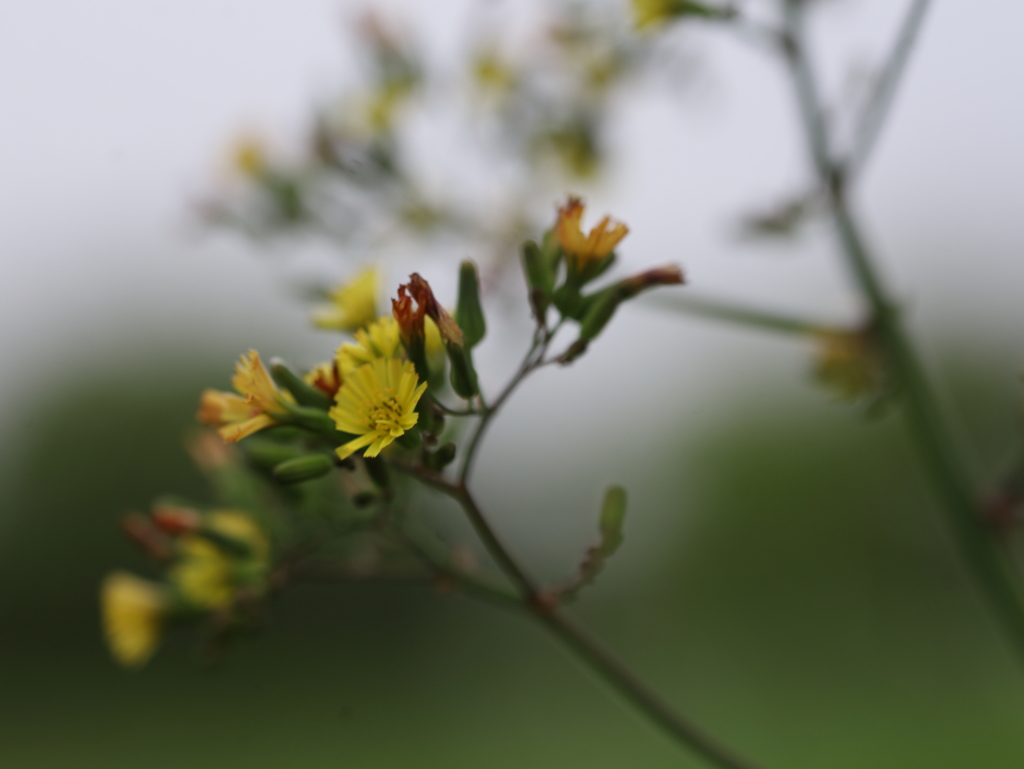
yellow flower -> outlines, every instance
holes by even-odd
[[[364,456],[373,457],[416,424],[418,417],[415,408],[426,387],[426,383],[420,384],[413,363],[392,358],[378,358],[347,375],[337,395],[335,406],[329,411],[339,431],[360,436],[335,450],[342,460],[359,449],[367,446]]]
[[[693,0],[632,0],[635,24],[637,29],[648,27],[659,26],[675,17],[690,16],[708,19],[729,19],[735,14],[735,10],[729,5],[717,7]]]
[[[512,90],[516,85],[516,74],[513,69],[499,58],[496,53],[489,51],[484,51],[477,54],[472,63],[472,71],[476,81],[482,87],[500,93],[505,93]]]
[[[202,423],[218,428],[218,432],[225,441],[234,442],[277,423],[277,417],[287,413],[287,404],[295,403],[290,393],[279,390],[264,367],[258,353],[254,349],[240,357],[232,383],[238,394],[208,389],[203,392],[197,419]]]
[[[256,178],[264,175],[267,169],[266,150],[262,142],[251,136],[244,136],[237,141],[233,149],[233,159],[235,168],[245,176]]]
[[[880,391],[883,377],[883,368],[878,352],[869,336],[861,332],[828,332],[816,333],[817,352],[814,364],[814,373],[819,383],[831,391],[841,400],[852,401]]]
[[[235,510],[223,510],[210,513],[204,520],[203,528],[244,545],[249,549],[248,554],[231,554],[207,537],[197,534],[184,535],[179,542],[179,559],[170,572],[170,578],[186,601],[196,607],[204,609],[216,609],[225,607],[233,601],[237,587],[243,583],[259,584],[269,568],[269,543],[264,533],[249,516]]]
[[[101,587],[101,603],[103,627],[106,640],[112,654],[120,665],[130,668],[140,668],[151,657],[159,642],[169,602],[166,590],[160,585],[123,571],[110,573],[104,580]]]
[[[344,379],[355,369],[379,358],[395,358],[401,356],[402,352],[398,323],[392,316],[384,316],[355,333],[356,344],[347,343],[340,346],[336,354],[337,367]]]
[[[330,304],[317,309],[313,314],[313,324],[320,328],[336,330],[351,331],[371,323],[377,316],[376,298],[378,289],[378,274],[375,269],[370,268],[363,271],[350,281],[335,288],[330,296]]]
[[[581,221],[584,210],[584,206],[578,198],[570,197],[566,205],[559,209],[556,227],[556,234],[560,243],[573,267],[578,270],[593,262],[607,257],[628,233],[628,226],[620,222],[612,222],[609,216],[603,217],[588,235],[584,235],[581,226]]]

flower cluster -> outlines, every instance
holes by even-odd
[[[102,586],[103,625],[113,656],[123,665],[136,668],[149,660],[166,626],[191,619],[211,618],[214,642],[253,623],[268,594],[299,578],[323,558],[345,561],[347,549],[377,549],[382,570],[395,553],[414,556],[428,572],[439,568],[395,528],[396,473],[444,482],[446,467],[455,460],[461,432],[450,416],[488,420],[495,409],[482,392],[472,353],[487,331],[476,265],[468,260],[460,265],[455,310],[447,310],[424,277],[415,272],[395,290],[389,315],[376,315],[379,272],[367,269],[330,293],[330,304],[315,311],[314,326],[352,335],[336,347],[333,357],[298,373],[276,358],[266,366],[255,349],[243,354],[236,365],[231,392],[208,389],[201,394],[197,420],[218,433],[195,439],[191,452],[218,492],[219,503],[208,507],[178,500],[159,501],[147,515],[132,514],[123,520],[124,532],[163,569],[163,579],[154,582],[122,572],[111,573]],[[606,216],[586,234],[583,229],[584,205],[570,197],[540,241],[523,244],[523,263],[535,324],[534,344],[515,381],[545,363],[568,363],[583,354],[622,303],[649,287],[683,282],[679,267],[661,267],[591,288],[615,263],[615,249],[629,230]],[[577,326],[577,335],[560,354],[546,355],[565,323]],[[588,582],[616,545],[592,552],[582,573]],[[461,474],[464,483],[470,457],[466,456]],[[465,450],[474,451],[478,441],[473,438]],[[319,551],[330,542],[330,558]],[[461,398],[461,408],[444,404]],[[568,597],[580,586],[561,591]]]

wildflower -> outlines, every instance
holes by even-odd
[[[233,601],[237,587],[247,583],[258,583],[265,575],[269,567],[269,542],[260,527],[246,514],[233,510],[223,510],[210,513],[204,520],[203,530],[182,537],[179,544],[179,561],[170,571],[170,579],[188,603],[200,609],[222,609]],[[226,543],[234,543],[242,552],[229,552]],[[225,543],[218,542],[215,538],[223,538]]]
[[[346,458],[361,448],[366,447],[365,456],[373,457],[416,424],[418,419],[415,408],[427,386],[425,382],[420,384],[413,363],[392,358],[378,358],[356,369],[347,376],[336,397],[336,405],[329,411],[339,431],[359,436],[335,450],[340,458]]]
[[[355,333],[356,344],[347,343],[340,346],[336,354],[336,364],[343,378],[348,376],[355,369],[379,358],[397,358],[400,354],[400,340],[399,327],[394,318],[389,316],[384,316]]]
[[[135,668],[141,667],[152,655],[158,644],[169,605],[167,591],[160,585],[123,571],[110,573],[104,580],[101,587],[101,604],[103,628],[107,643],[114,658],[124,667]]]
[[[313,315],[313,322],[318,328],[348,331],[353,331],[370,323],[377,317],[376,297],[378,288],[378,274],[375,269],[370,268],[363,271],[350,281],[335,288],[330,295],[330,304],[317,309]]]
[[[266,150],[262,142],[251,136],[244,136],[237,141],[233,149],[233,163],[235,168],[245,176],[252,178],[257,178],[266,174],[267,166]]]
[[[506,93],[514,89],[516,85],[516,74],[511,67],[500,59],[496,53],[485,51],[477,54],[472,63],[472,73],[477,83],[481,88],[500,93]]]
[[[727,19],[735,16],[735,10],[730,7],[716,8],[691,0],[632,0],[635,23],[637,29],[658,26],[676,17],[685,16],[691,16],[709,19]]]
[[[585,205],[578,198],[570,197],[566,205],[559,209],[556,227],[556,235],[571,265],[578,271],[590,264],[608,257],[617,245],[628,233],[628,227],[620,222],[612,222],[609,216],[603,217],[588,235],[584,235],[580,225]]]
[[[278,389],[263,365],[258,353],[253,349],[242,356],[237,364],[232,384],[238,394],[208,389],[202,393],[200,409],[197,415],[198,421],[216,428],[223,439],[229,442],[237,441],[278,422],[277,418],[287,413],[289,405],[294,403],[294,398],[288,393]]]
[[[838,332],[828,331],[815,334],[818,348],[814,365],[814,375],[821,385],[832,391],[840,400],[853,401],[879,390],[882,384],[883,372],[879,356],[868,335],[861,332]]]
[[[341,385],[341,376],[337,361],[318,363],[302,377],[305,382],[323,393],[332,399]]]

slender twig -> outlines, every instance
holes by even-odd
[[[846,193],[843,173],[830,152],[820,99],[802,40],[803,5],[801,0],[786,0],[786,60],[795,85],[814,165],[822,183],[830,191],[830,208],[841,250],[872,309],[874,323],[883,341],[887,358],[903,389],[906,415],[920,453],[939,492],[962,553],[1014,644],[1016,651],[1024,657],[1024,611],[1020,592],[985,525],[972,483],[959,456],[957,447],[914,346],[905,330],[896,304],[891,298],[853,214]]]
[[[690,296],[684,297],[653,294],[641,301],[650,306],[711,319],[773,331],[802,335],[842,333],[848,330],[837,324],[830,324],[812,321],[772,311],[757,309],[721,300]]]
[[[871,96],[858,124],[852,146],[843,164],[846,174],[855,174],[863,168],[879,136],[889,112],[908,60],[930,4],[930,0],[912,0],[905,15],[896,39],[879,75]]]
[[[544,355],[558,327],[550,331],[538,327],[533,342],[517,372],[481,418],[457,482],[450,481],[442,475],[420,466],[390,463],[396,468],[415,477],[426,485],[447,495],[459,504],[491,557],[514,586],[518,595],[516,603],[529,611],[564,642],[588,665],[677,741],[722,769],[758,769],[755,765],[740,757],[676,711],[614,655],[558,607],[557,597],[541,588],[502,542],[467,486],[473,458],[488,424],[519,383],[532,371],[545,364]],[[481,587],[476,579],[466,582],[467,574],[451,568],[444,557],[424,550],[423,555],[436,567],[473,589]],[[489,587],[483,591],[486,597],[495,597]]]
[[[434,396],[430,396],[432,403],[444,414],[450,416],[472,416],[480,413],[480,411],[474,408],[461,409],[455,409],[447,406]]]
[[[517,593],[510,597],[508,592],[479,577],[454,568],[444,555],[434,551],[420,538],[411,544],[430,564],[465,587],[470,594],[508,606],[514,605],[527,610],[572,649],[590,667],[675,739],[722,769],[759,769],[756,765],[740,757],[677,712],[612,653],[557,606],[556,600],[539,586],[504,545],[467,487],[420,467],[391,462],[395,468],[415,477],[426,485],[447,495],[460,505],[489,553],[515,587]]]
[[[548,331],[539,327],[535,332],[533,341],[516,373],[494,401],[484,408],[474,432],[468,443],[459,475],[460,483],[464,485],[472,470],[474,461],[484,435],[491,421],[501,407],[525,377],[542,364],[543,356],[556,330]],[[484,402],[481,394],[481,402]]]

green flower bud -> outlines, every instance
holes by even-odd
[[[462,262],[459,274],[458,301],[455,316],[456,323],[462,331],[467,349],[471,349],[479,343],[486,333],[486,324],[480,300],[479,289],[479,280],[476,265],[471,261],[467,260]]]
[[[529,298],[535,316],[539,322],[543,322],[546,311],[551,302],[554,282],[554,271],[552,267],[552,261],[543,254],[535,242],[528,240],[523,244],[522,259],[525,274],[530,293]]]
[[[607,489],[599,520],[599,525],[601,540],[600,548],[603,556],[609,557],[617,550],[623,541],[622,529],[626,512],[626,492],[621,486],[614,486]]]
[[[337,432],[335,424],[327,412],[318,408],[302,406],[289,405],[286,413],[281,420],[313,432],[333,436]]]
[[[303,452],[299,448],[263,438],[252,437],[243,441],[240,445],[249,461],[254,465],[267,470],[271,470],[283,462],[303,456]]]
[[[299,405],[328,411],[332,404],[330,398],[322,391],[308,384],[290,370],[282,361],[276,359],[271,361],[271,374],[277,384],[291,393]]]
[[[455,393],[461,397],[468,400],[474,396],[478,391],[477,375],[472,362],[470,351],[461,345],[453,344],[446,344],[450,365],[450,382]]]
[[[384,460],[379,457],[363,457],[364,465],[368,475],[378,488],[385,490],[390,487],[390,477],[387,466]]]
[[[281,483],[286,484],[299,483],[320,477],[328,473],[334,466],[333,458],[325,454],[309,454],[284,461],[273,468],[273,477]]]
[[[437,472],[441,471],[455,459],[456,453],[456,447],[454,443],[447,443],[436,451],[432,453],[425,454],[424,461],[428,468]]]

